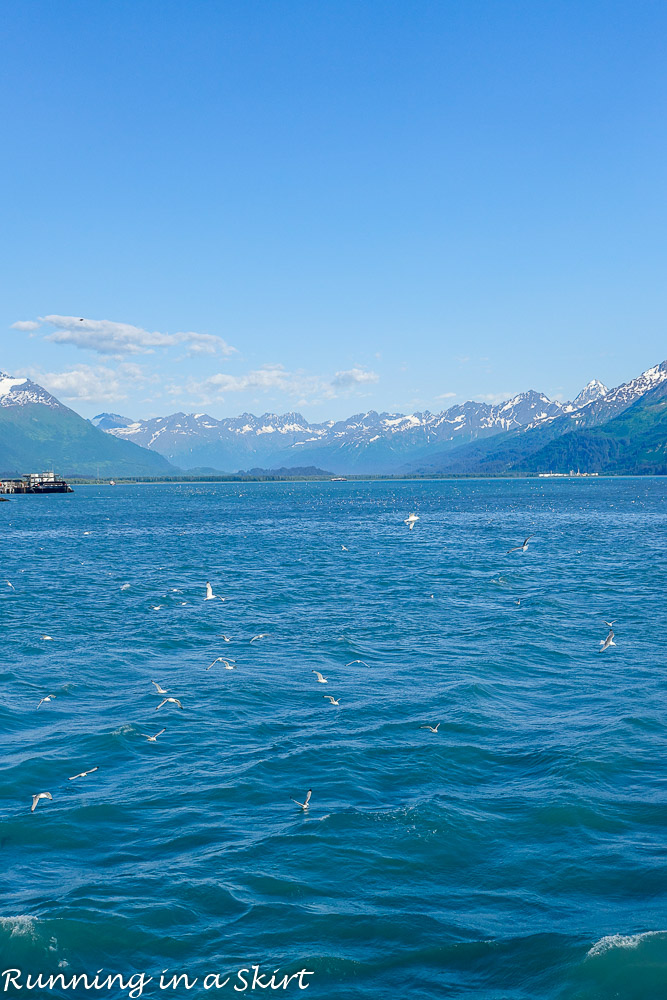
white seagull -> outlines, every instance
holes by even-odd
[[[408,525],[410,530],[413,530],[414,524],[420,519],[415,513],[411,513],[408,517],[404,522]]]
[[[430,730],[433,733],[437,733],[439,728],[440,723],[439,723],[434,727],[428,725],[424,725],[419,728]]]
[[[148,741],[152,742],[156,742],[158,737],[166,731],[166,728],[164,728],[154,735],[145,734],[141,733],[140,735],[144,736]]]
[[[31,812],[34,812],[40,799],[47,799],[52,800],[52,794],[49,792],[44,792],[33,795],[32,801]]]
[[[213,593],[211,583],[207,581],[206,586],[206,595],[205,600],[211,600],[218,599],[224,601],[225,599]]]
[[[37,707],[38,708],[44,703],[48,703],[56,698],[57,697],[53,694],[49,694],[41,699]]]
[[[369,665],[364,661],[360,659],[353,659],[355,660],[351,661],[345,665],[346,667],[356,663],[362,664],[368,667]]]
[[[168,693],[168,689],[165,689],[160,686],[157,682],[153,681],[150,682],[155,686],[157,694],[162,695],[164,695]]]
[[[123,591],[124,591],[131,588],[129,587],[132,586],[128,583],[124,583],[126,584],[121,585],[120,590]]]
[[[7,586],[13,590],[15,589],[12,583],[8,580],[4,581],[6,582]]]
[[[233,660],[229,660],[222,657],[217,657],[206,669],[206,671],[210,670],[215,663],[220,662],[224,663],[226,669],[235,669],[232,665],[237,661]]]
[[[177,705],[179,709],[184,709],[181,703],[178,699],[171,697],[165,699],[156,707],[156,711],[160,709],[164,705],[168,703],[173,703]]]
[[[228,643],[231,641],[230,637],[229,637],[225,634],[221,634],[220,636],[223,640],[224,641]]]
[[[309,789],[306,796],[305,800],[306,801],[302,803],[292,798],[291,800],[300,806],[303,810],[307,810],[309,807],[309,803],[311,796],[313,790]]]
[[[98,770],[98,766],[91,769],[80,773],[69,778],[70,781],[74,780],[77,778],[84,777]]]
[[[607,636],[604,640],[600,640],[600,652],[602,652],[610,646],[615,646],[614,637],[614,632],[611,626],[609,632]]]
[[[311,671],[316,675],[317,679],[317,682],[322,683],[328,683],[327,679],[324,678],[321,672],[320,672],[316,670]]]
[[[514,547],[508,550],[506,554],[509,554],[515,551],[520,551],[525,552],[528,546],[529,539],[535,536],[531,535],[526,537],[524,541],[521,545]]]
[[[156,611],[161,609],[165,606],[160,604],[160,605],[155,606],[151,606],[153,611],[154,610]]]
[[[41,640],[48,641],[53,641],[53,637],[49,635],[44,634],[40,636]]]
[[[339,700],[336,700],[333,696],[329,695],[327,695],[322,697],[329,700],[331,704],[337,706],[340,704]]]
[[[341,545],[341,550],[344,551],[348,551],[348,549],[345,545]]]
[[[251,643],[260,639],[262,639],[268,637],[268,634],[264,633],[263,633],[255,635],[252,639],[251,637],[250,643]]]

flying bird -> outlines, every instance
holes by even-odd
[[[33,795],[32,801],[31,812],[34,812],[37,806],[40,799],[47,799],[52,800],[52,794],[49,792],[44,792]]]
[[[610,646],[615,646],[614,637],[614,632],[611,626],[609,632],[607,636],[604,640],[600,640],[600,652],[604,651]]]
[[[150,682],[155,686],[156,690],[156,693],[160,695],[165,695],[168,693],[168,689],[165,689],[160,686],[157,682],[153,681]]]
[[[141,733],[140,735],[144,736],[148,741],[152,742],[156,742],[158,737],[163,734],[167,730],[164,728],[154,735],[145,734]]]
[[[301,807],[302,810],[308,810],[309,806],[309,802],[311,797],[312,791],[313,790],[309,789],[306,796],[305,800],[306,801],[302,803],[292,798],[291,800]]]
[[[419,728],[430,730],[433,733],[437,733],[439,728],[440,723],[439,723],[434,727],[428,725],[424,725]]]
[[[268,637],[268,634],[264,633],[256,635],[252,638],[251,637],[250,643],[251,643],[260,639],[262,639]]]
[[[338,706],[340,704],[339,700],[336,700],[333,696],[329,695],[323,696],[325,698],[323,699],[328,699],[332,705]]]
[[[215,663],[220,662],[224,663],[226,669],[235,669],[232,665],[237,661],[233,660],[229,660],[222,657],[217,657],[206,669],[206,671],[210,670]]]
[[[40,636],[41,640],[48,641],[53,641],[53,637],[49,635],[44,634]]]
[[[211,600],[218,599],[224,601],[225,599],[214,594],[210,582],[206,582],[206,595],[205,600]]]
[[[5,581],[8,587],[13,590],[15,589],[12,583],[8,580]]]
[[[160,605],[155,606],[151,606],[153,611],[154,610],[156,611],[161,609],[165,606],[160,604]]]
[[[328,683],[327,679],[324,678],[321,672],[320,672],[316,670],[311,671],[316,675],[317,679],[317,682],[322,683]]]
[[[38,709],[43,703],[47,703],[56,698],[56,696],[52,694],[50,694],[41,699],[37,707]]]
[[[124,591],[131,588],[129,587],[132,586],[128,583],[124,583],[120,588],[121,591]]]
[[[91,769],[80,773],[69,778],[70,781],[74,780],[77,778],[84,777],[98,770],[98,766]]]
[[[529,543],[530,538],[535,537],[532,535],[525,538],[524,542],[520,545],[512,548],[505,554],[509,554],[515,551],[519,551],[525,552],[528,546],[528,541]]]
[[[341,545],[341,550],[344,551],[348,551],[348,549],[345,545]]]
[[[353,659],[355,660],[351,661],[345,665],[346,667],[356,663],[359,663],[364,665],[368,667],[369,665],[364,661],[360,659]]]
[[[220,637],[226,642],[228,643],[232,640],[225,634],[221,634]]]
[[[409,530],[413,530],[414,524],[420,519],[415,513],[411,513],[408,517],[404,522],[409,526]]]
[[[179,709],[183,709],[182,703],[178,699],[171,697],[165,699],[156,707],[156,711],[160,709],[164,705],[168,703],[173,703],[177,705]]]

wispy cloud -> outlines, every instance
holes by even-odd
[[[31,321],[18,321],[10,325],[10,329],[12,329],[23,332],[30,332],[36,330],[41,326],[41,322],[29,320]]]
[[[275,392],[303,401],[331,399],[352,393],[356,388],[379,381],[379,376],[374,372],[359,368],[336,372],[333,376],[320,376],[301,371],[291,372],[281,365],[266,365],[242,375],[233,375],[226,373],[217,373],[202,380],[192,378],[188,379],[182,391],[204,402],[221,401],[228,394],[250,391]],[[173,386],[172,392],[176,395],[182,390]]]
[[[435,396],[435,400],[442,400],[454,398],[458,395],[454,392],[445,392]]]
[[[331,382],[332,386],[337,389],[341,389],[350,388],[356,385],[375,383],[379,381],[379,376],[374,372],[356,367],[352,369],[336,372]]]
[[[228,344],[224,339],[215,335],[190,331],[171,333],[147,330],[131,324],[107,320],[97,320],[81,317],[49,314],[36,321],[18,321],[12,328],[23,331],[32,331],[45,324],[56,328],[44,338],[49,342],[68,345],[100,354],[117,357],[154,353],[155,349],[186,345],[189,355],[200,354],[228,356],[236,353],[236,349]]]

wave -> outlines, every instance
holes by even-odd
[[[593,958],[604,954],[614,949],[635,949],[645,941],[654,938],[663,936],[667,939],[667,930],[653,930],[629,935],[615,934],[606,936],[597,941],[587,953],[586,958]]]

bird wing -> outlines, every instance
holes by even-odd
[[[309,802],[311,797],[312,792],[313,791],[309,789],[306,796],[304,805],[308,805]]]
[[[34,795],[32,801],[31,812],[34,812],[35,809],[41,796],[39,795]]]
[[[162,734],[166,731],[166,727],[156,733],[154,738],[158,738],[156,737]]]
[[[160,709],[169,699],[163,699],[161,703],[156,707],[156,711]]]

